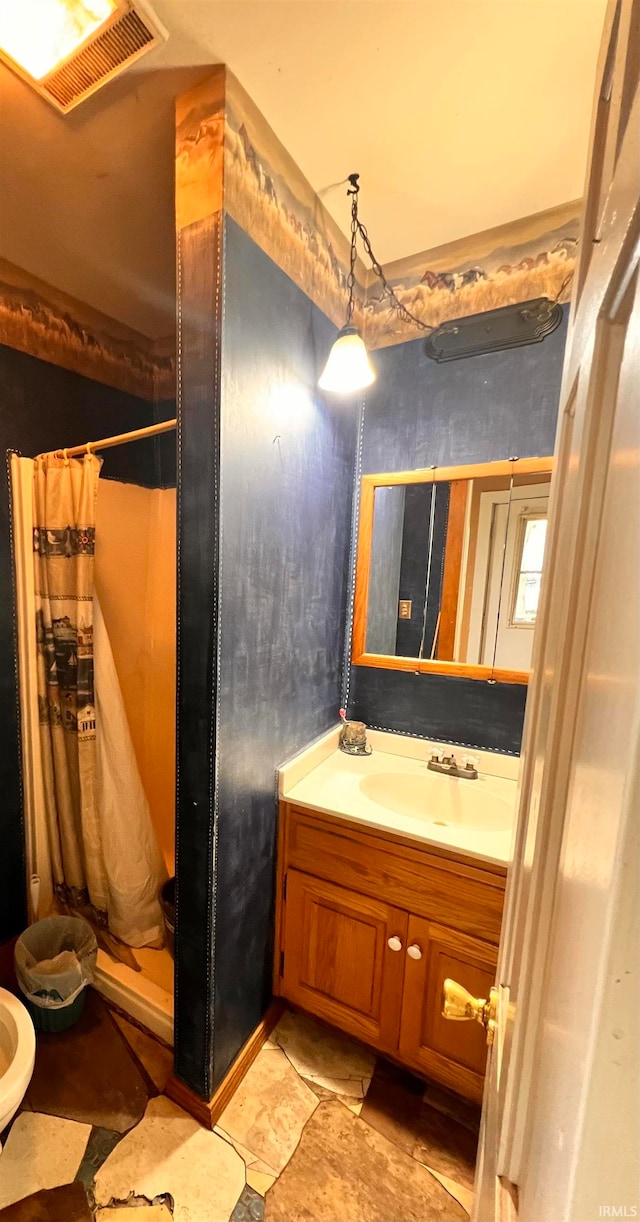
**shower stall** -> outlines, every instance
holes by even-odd
[[[60,911],[85,915],[96,931],[99,949],[95,986],[112,1002],[168,1043],[173,1043],[173,962],[161,896],[169,897],[175,869],[176,496],[175,487],[150,487],[109,478],[109,463],[97,455],[118,444],[153,444],[154,435],[176,428],[174,421],[31,459],[12,454],[11,475],[23,790],[30,921]]]

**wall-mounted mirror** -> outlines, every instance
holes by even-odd
[[[521,683],[528,681],[545,546],[552,461],[549,457],[498,461],[478,465],[362,476],[352,659],[355,664],[400,669],[429,671]]]

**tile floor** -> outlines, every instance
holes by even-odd
[[[210,1134],[163,1094],[172,1063],[170,1050],[113,1010],[91,989],[81,1022],[64,1034],[39,1036],[35,1073],[22,1109],[2,1138],[4,1149],[0,1157],[0,1222],[202,1222],[447,1222],[468,1217],[471,1204],[479,1116],[477,1110],[445,1091],[419,1081],[340,1033],[304,1016],[287,1011]]]

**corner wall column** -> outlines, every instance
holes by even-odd
[[[208,1101],[213,1091],[213,995],[216,829],[216,722],[217,718],[220,392],[223,261],[223,222],[222,217],[225,69],[221,66],[209,79],[176,101],[176,207],[178,286],[178,624],[176,859],[177,884],[175,1074],[195,1093]]]

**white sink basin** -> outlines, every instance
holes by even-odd
[[[313,764],[301,772],[295,760],[281,772],[280,796],[290,802],[359,823],[499,865],[509,863],[517,787],[517,761],[477,751],[478,779],[455,778],[428,770],[427,763],[434,750],[445,750],[447,745],[401,738],[384,732],[370,731],[372,755],[351,757],[337,749],[338,732],[334,732],[328,752],[313,746],[307,750]]]
[[[359,787],[364,796],[378,805],[398,815],[422,820],[429,824],[442,827],[456,827],[495,832],[510,830],[513,819],[513,804],[496,794],[482,775],[477,780],[461,779],[428,771],[425,764],[421,773],[404,771],[378,772],[361,777]]]

